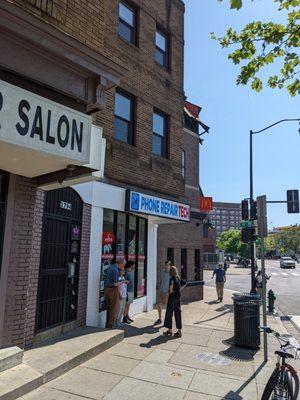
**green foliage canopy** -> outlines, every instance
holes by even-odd
[[[217,246],[219,249],[224,251],[225,253],[238,254],[244,257],[248,258],[250,255],[249,250],[249,246],[246,244],[242,243],[241,238],[241,231],[239,230],[232,230],[234,229],[223,232],[220,236],[220,237],[217,241]]]
[[[292,97],[300,94],[300,0],[273,0],[278,6],[278,11],[286,14],[286,20],[284,24],[272,22],[266,22],[256,21],[246,24],[244,28],[239,32],[231,28],[227,30],[225,36],[219,38],[212,32],[212,37],[217,40],[223,48],[230,48],[233,50],[228,57],[235,64],[242,64],[237,80],[237,85],[245,85],[250,84],[252,89],[258,92],[263,89],[263,83],[260,73],[264,67],[266,67],[275,62],[279,67],[278,73],[273,75],[269,75],[267,82],[272,89],[279,88],[279,89],[286,88]],[[243,0],[230,0],[231,8],[237,10],[242,7]]]

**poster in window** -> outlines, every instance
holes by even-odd
[[[71,239],[74,240],[80,240],[80,235],[81,231],[79,226],[77,225],[72,225],[72,230]]]

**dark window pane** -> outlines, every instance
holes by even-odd
[[[125,251],[125,247],[126,227],[126,214],[121,212],[118,212],[117,225],[117,229],[116,250],[116,258],[117,260],[121,259],[125,259],[126,256]]]
[[[165,52],[167,51],[167,40],[166,36],[162,34],[163,33],[157,31],[156,34],[156,46],[158,47]]]
[[[165,63],[165,54],[163,53],[158,49],[156,49],[156,62],[160,64],[161,65],[166,66]]]
[[[136,226],[137,218],[133,216],[130,215],[129,218],[129,222],[128,241],[128,260],[136,260]]]
[[[169,262],[170,260],[173,265],[174,263],[174,248],[167,248],[167,259]]]
[[[153,135],[152,148],[153,153],[157,155],[162,156],[163,154],[163,138],[157,135]]]
[[[181,278],[183,279],[187,279],[187,249],[181,249]]]
[[[135,43],[134,42],[133,28],[131,28],[120,20],[119,25],[119,34],[122,38],[131,43]]]
[[[128,121],[132,120],[131,119],[131,105],[132,101],[128,97],[124,96],[117,92],[116,91],[115,98],[115,115],[116,115],[125,119]]]
[[[128,143],[129,141],[129,126],[128,122],[125,121],[120,119],[117,117],[115,117],[114,124],[115,139]]]
[[[164,136],[165,132],[165,118],[161,115],[154,113],[153,116],[153,132],[161,136]]]
[[[120,3],[119,6],[119,16],[122,20],[126,22],[133,27],[134,27],[134,11],[129,8],[122,3]]]
[[[146,294],[146,267],[145,269],[146,261],[146,256],[145,252],[146,246],[146,225],[145,220],[141,219],[139,219],[139,236],[138,257],[137,280],[137,297],[145,296]]]

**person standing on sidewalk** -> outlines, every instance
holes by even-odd
[[[216,288],[218,299],[221,303],[223,300],[224,283],[226,282],[226,274],[223,268],[221,263],[220,262],[218,268],[215,268],[213,272],[213,274],[211,278],[212,280],[216,275]]]
[[[114,323],[115,323],[118,304],[119,291],[119,287],[121,283],[119,281],[119,270],[124,268],[125,263],[124,260],[118,260],[116,264],[111,264],[108,268],[105,275],[104,284],[104,294],[107,312],[106,328],[112,328]]]
[[[162,323],[162,307],[167,305],[169,294],[169,285],[170,277],[169,272],[171,264],[171,261],[165,261],[164,265],[161,267],[160,276],[160,287],[158,293],[157,309],[158,311],[158,319],[154,324],[154,325],[158,325]]]
[[[120,284],[118,290],[119,288],[119,306],[117,314],[116,321],[113,327],[119,328],[122,326],[124,313],[125,308],[126,304],[127,292],[127,287],[128,281],[124,279],[126,278],[124,277],[126,270],[125,272],[125,268],[119,270],[119,282]]]
[[[259,270],[255,278],[257,292],[259,295],[262,300],[263,283],[262,272],[263,271]],[[265,275],[266,282],[267,284],[267,280],[271,279],[269,278],[271,277],[266,274]]]
[[[169,294],[164,324],[164,328],[165,327],[169,329],[163,333],[167,336],[172,336],[172,322],[173,314],[174,312],[177,331],[174,335],[174,337],[182,337],[182,323],[180,302],[182,289],[186,286],[186,282],[180,279],[176,266],[171,266],[169,272],[170,277],[169,282]]]
[[[134,299],[134,280],[135,262],[131,260],[130,260],[126,263],[125,268],[125,279],[129,282],[127,286],[127,299],[124,312],[123,323],[129,323],[129,324],[134,321],[129,317],[129,312],[130,306]]]

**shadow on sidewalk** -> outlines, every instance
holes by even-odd
[[[130,337],[139,336],[147,333],[148,334],[153,334],[158,333],[161,326],[160,325],[156,326],[155,326],[153,324],[146,326],[142,327],[138,327],[133,325],[128,325],[124,326],[124,337],[126,338]]]
[[[219,318],[232,312],[232,310],[230,309],[224,309],[226,310],[222,313],[218,315],[217,315],[214,317],[204,320],[198,321],[199,322],[194,322],[194,324],[202,324]]]
[[[235,391],[230,391],[221,398],[233,400],[241,400],[245,398],[239,395],[256,377],[263,368],[265,365],[265,364],[263,361],[260,365],[252,375]],[[255,397],[252,398],[255,399]]]

